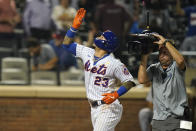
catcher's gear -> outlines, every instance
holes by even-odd
[[[84,17],[86,13],[86,10],[84,8],[80,8],[77,12],[77,13],[74,19],[72,26],[74,29],[79,29],[79,28],[82,23]]]
[[[112,93],[106,93],[101,96],[105,96],[102,100],[107,104],[111,104],[113,102],[118,98],[119,98],[119,93],[118,95],[117,91],[116,91]]]
[[[115,51],[117,49],[118,45],[118,41],[117,37],[112,31],[108,30],[106,31],[101,33],[101,35],[103,35],[106,40],[102,40],[96,37],[94,40],[95,45],[100,48],[104,50],[105,50],[110,53]]]

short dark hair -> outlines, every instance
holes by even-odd
[[[38,39],[31,37],[27,39],[26,42],[26,46],[27,48],[36,47],[40,45],[40,43]]]

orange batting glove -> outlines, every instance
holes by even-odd
[[[79,29],[79,28],[82,23],[84,17],[86,13],[86,10],[84,8],[80,8],[77,12],[77,13],[74,19],[72,26],[74,29]]]
[[[101,96],[105,96],[102,100],[107,104],[111,104],[113,102],[118,98],[119,98],[119,93],[118,95],[117,91],[116,91],[112,93],[106,93]]]

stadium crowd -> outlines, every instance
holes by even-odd
[[[76,10],[80,8],[86,8],[87,13],[81,28],[76,37],[74,38],[78,43],[92,47],[94,37],[99,31],[103,31],[109,29],[117,35],[120,41],[120,48],[113,55],[118,58],[129,67],[130,71],[133,72],[134,77],[137,77],[138,63],[138,56],[131,56],[124,53],[127,51],[127,45],[126,41],[129,34],[132,33],[141,33],[146,27],[146,11],[150,10],[150,29],[152,32],[156,32],[169,38],[172,36],[176,43],[178,49],[182,51],[194,51],[196,50],[194,41],[196,37],[196,22],[195,17],[196,8],[194,0],[151,0],[151,3],[145,6],[141,0],[65,0],[0,0],[0,55],[1,59],[6,56],[17,57],[24,57],[28,59],[28,62],[32,58],[32,71],[39,70],[67,70],[71,67],[80,68],[78,61],[74,60],[69,52],[62,52],[59,44],[62,42],[64,33],[69,29],[76,13]],[[50,57],[43,57],[48,53]],[[11,50],[4,50],[9,48]]]

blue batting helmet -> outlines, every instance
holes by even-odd
[[[95,45],[100,48],[110,53],[115,51],[117,49],[118,45],[118,41],[117,37],[112,31],[108,30],[106,31],[101,33],[101,35],[103,35],[106,40],[102,40],[96,37],[94,40]]]

